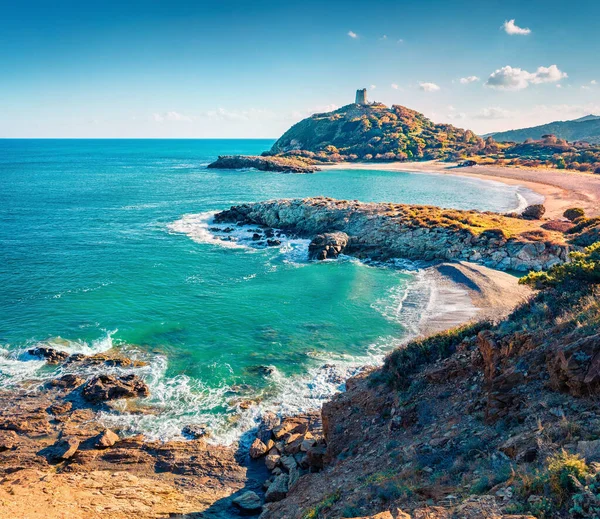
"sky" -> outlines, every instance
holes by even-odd
[[[303,117],[354,102],[356,88],[367,88],[369,99],[416,109],[435,121],[472,129],[480,134],[575,118],[591,113],[600,114],[600,39],[596,37],[600,15],[600,2],[593,0],[554,1],[371,0],[367,1],[264,0],[68,1],[0,0],[0,138],[275,138]]]

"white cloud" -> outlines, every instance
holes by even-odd
[[[394,83],[392,83],[391,86],[391,88],[397,90],[399,89],[399,85]]]
[[[564,78],[568,77],[566,73],[560,71],[556,65],[552,65],[549,67],[539,67],[533,75],[531,82],[535,84],[548,83],[557,82]]]
[[[404,39],[399,39],[398,38],[397,43],[400,44],[404,43]]]
[[[447,114],[447,118],[450,120],[462,120],[466,118],[466,114],[463,112],[453,112],[449,114]]]
[[[479,77],[475,76],[467,76],[469,77],[464,77],[460,79],[460,83],[463,84],[467,84],[479,81],[480,79]]]
[[[355,39],[359,37],[358,36],[355,32],[351,31],[348,31],[347,35],[351,38]]]
[[[178,112],[174,111],[170,111],[165,113],[153,113],[151,117],[155,122],[173,121],[176,122],[192,122],[194,119],[194,117],[182,114]]]
[[[595,80],[591,80],[590,83],[592,85],[597,85],[597,81]]]
[[[502,27],[507,34],[512,35],[529,35],[532,31],[528,28],[521,28],[515,24],[515,19],[508,20],[510,21],[505,21]]]
[[[558,89],[562,88],[562,85],[561,84],[557,84],[556,87],[556,88],[560,88]]]
[[[371,90],[375,90],[377,88],[376,85],[372,84],[371,83],[370,88]]]
[[[387,38],[387,35],[384,34],[380,39],[381,40],[387,40],[388,36]]]
[[[488,107],[490,108],[485,108],[473,116],[478,119],[502,119],[510,117],[512,115],[510,111],[497,107]]]
[[[437,84],[429,82],[421,82],[420,84],[419,82],[419,87],[422,91],[431,92],[435,92],[440,90],[440,88]]]
[[[538,84],[556,82],[569,76],[565,73],[560,71],[556,65],[552,65],[549,67],[539,67],[534,74],[520,68],[514,68],[510,66],[506,66],[493,72],[485,83],[486,86],[502,90],[521,90],[526,88],[531,84]]]

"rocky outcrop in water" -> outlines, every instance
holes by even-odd
[[[473,211],[445,210],[434,207],[381,203],[364,203],[319,197],[306,199],[278,200],[235,206],[214,216],[216,222],[234,222],[278,228],[302,237],[314,239],[310,247],[311,257],[319,259],[334,257],[341,252],[363,258],[383,260],[395,257],[418,260],[466,260],[497,269],[525,271],[546,269],[553,265],[567,261],[570,248],[560,233],[544,230],[535,222],[488,213]]]
[[[216,161],[208,165],[208,168],[217,169],[241,169],[254,168],[258,170],[289,173],[313,173],[320,170],[308,161],[292,158],[269,156],[220,156]]]

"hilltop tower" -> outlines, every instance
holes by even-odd
[[[367,90],[368,89],[364,88],[362,89],[358,89],[356,92],[356,96],[355,103],[358,104],[364,105],[368,104],[367,99]]]

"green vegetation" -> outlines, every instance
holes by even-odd
[[[573,493],[577,487],[575,481],[584,481],[585,476],[589,473],[589,469],[584,459],[578,455],[569,453],[564,450],[561,450],[548,458],[547,467],[549,478],[549,482],[553,491],[556,495],[561,497],[561,499]]]
[[[463,161],[469,159],[479,163],[538,167],[542,166],[600,173],[600,143],[594,144],[579,141],[570,143],[552,134],[539,135],[539,140],[528,139],[521,143],[509,142],[496,142],[493,137],[482,139],[469,130],[460,129],[448,124],[436,124],[420,113],[395,104],[390,108],[381,104],[363,105],[351,104],[332,112],[311,115],[293,126],[263,155],[302,158],[313,162],[368,161],[439,160]],[[600,118],[592,122],[600,127]]]
[[[573,222],[580,218],[584,217],[585,216],[585,212],[582,208],[576,207],[572,208],[570,208],[566,210],[563,214],[564,217]]]
[[[541,272],[531,272],[520,280],[520,283],[530,285],[536,288],[546,288],[574,281],[590,284],[600,283],[600,242],[597,242],[586,248],[584,252],[573,252],[570,254],[571,262],[555,266],[547,271]]]
[[[463,340],[491,327],[491,323],[487,321],[474,322],[422,339],[412,341],[403,348],[396,349],[386,358],[383,372],[389,377],[389,382],[400,388],[406,387],[410,382],[410,377],[422,366],[448,357],[456,351],[456,346]]]
[[[485,142],[471,131],[460,129],[448,124],[436,124],[418,112],[398,105],[389,108],[381,104],[369,105],[361,105],[351,104],[329,113],[316,114],[299,122],[287,131],[272,147],[270,154],[284,154],[292,156],[301,156],[313,159],[331,161],[375,160],[380,161],[407,160],[443,159],[475,154],[485,147]]]
[[[496,141],[503,142],[511,141],[516,142],[522,142],[528,139],[541,139],[544,135],[551,134],[555,135],[559,138],[571,141],[584,141],[600,144],[600,117],[589,115],[579,119],[568,121],[557,121],[542,125],[528,128],[495,133],[491,135]]]
[[[315,506],[310,508],[303,514],[302,519],[317,519],[321,518],[323,513],[327,511],[336,503],[340,500],[341,496],[341,492],[339,489],[325,497],[320,503]]]

